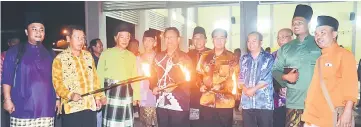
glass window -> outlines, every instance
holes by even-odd
[[[215,6],[213,7],[199,7],[198,10],[198,25],[204,28],[207,34],[207,40],[206,47],[211,48],[213,48],[212,38],[211,34],[214,29],[217,28],[222,28],[228,30],[230,26],[229,24],[231,23],[230,19],[229,6]],[[229,49],[228,44],[226,44],[227,49]]]
[[[244,39],[242,42],[240,39],[240,26],[241,28],[240,23],[241,13],[240,6],[232,6],[232,16],[236,17],[235,18],[235,24],[232,24],[231,28],[232,30],[231,29],[232,34],[231,32],[229,36],[232,40],[231,43],[232,43],[230,48],[228,49],[233,52],[235,48],[240,48],[241,43],[245,43]]]
[[[262,46],[265,50],[265,48],[270,46],[271,39],[270,34],[271,21],[270,20],[270,5],[259,5],[257,11],[257,31],[263,34],[263,41]]]
[[[357,3],[357,14],[355,20],[356,18],[356,41],[355,46],[356,44],[355,51],[355,55],[357,62],[360,60],[361,56],[361,3],[359,0]]]
[[[278,31],[284,28],[291,28],[292,20],[295,8],[296,8],[297,4],[277,4],[273,5],[273,36],[272,38],[273,42],[272,51],[274,51],[278,50],[279,47],[277,41],[277,37]]]
[[[338,38],[338,44],[341,45],[350,51],[352,51],[352,23],[349,18],[350,12],[353,12],[353,2],[351,1],[349,2],[337,2],[317,3],[311,3],[311,7],[312,7],[314,12],[313,17],[311,23],[311,27],[310,31],[313,35],[314,34],[315,26],[317,26],[317,16],[324,15],[326,15],[331,16],[335,18],[339,21]]]

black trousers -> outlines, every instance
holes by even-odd
[[[200,87],[194,87],[191,92],[190,97],[190,108],[197,109],[199,110],[200,113],[201,104],[200,106],[200,98],[202,95],[202,93],[200,93],[199,88]],[[200,127],[202,125],[202,121],[199,119],[195,120],[190,120],[190,126],[193,127]],[[196,85],[195,83],[194,85]]]
[[[87,110],[86,110],[78,112],[69,114],[63,114],[62,117],[62,126],[65,127],[95,127],[97,126],[97,122],[96,113],[95,111]]]
[[[259,109],[243,109],[242,115],[243,117],[243,126],[246,127],[273,127],[273,110]]]
[[[202,121],[201,118],[197,119],[197,120],[190,120],[190,127],[199,127],[202,126]],[[201,107],[195,108],[199,110],[199,113],[201,112]],[[200,115],[200,114],[199,115]],[[199,116],[200,117],[200,116]]]
[[[3,106],[2,104],[1,111],[1,127],[10,127],[10,115],[3,107]]]
[[[160,127],[190,127],[189,112],[190,111],[177,111],[166,109],[161,108],[157,108],[156,111],[157,115],[158,125]]]
[[[275,108],[273,116],[273,126],[276,127],[285,127],[286,119],[286,107],[284,106],[276,108]]]
[[[201,109],[200,114],[200,118],[202,121],[202,127],[232,127],[233,121],[233,108],[212,108],[203,106]]]

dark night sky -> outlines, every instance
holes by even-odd
[[[8,2],[1,1],[1,42],[2,52],[8,48],[6,41],[12,36],[16,36],[21,37],[21,41],[26,41],[26,37],[24,32],[25,12],[30,11],[35,12],[40,12],[43,19],[45,23],[46,35],[44,40],[46,45],[51,45],[51,43],[56,41],[62,38],[61,31],[65,26],[70,24],[79,25],[85,27],[85,21],[84,2],[69,2],[65,1],[59,2],[48,2],[44,1],[40,2],[29,2],[31,1],[24,2],[20,1]],[[16,30],[16,33],[12,32]]]

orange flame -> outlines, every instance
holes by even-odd
[[[143,72],[146,77],[150,77],[151,76],[150,69],[150,64],[146,63],[142,63],[142,68]]]
[[[232,76],[233,85],[232,94],[234,94],[234,96],[237,92],[237,82],[235,72],[234,72]]]
[[[184,66],[180,66],[180,67],[183,72],[185,76],[185,80],[188,81],[190,81],[190,77],[191,79],[190,74],[190,73],[188,69]]]

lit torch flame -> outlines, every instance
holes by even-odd
[[[236,76],[234,72],[232,76],[233,85],[232,94],[234,94],[234,96],[237,92],[237,81],[236,83],[237,79],[236,81]]]
[[[190,81],[190,77],[191,79],[190,74],[190,73],[188,69],[184,66],[180,66],[180,67],[183,72],[185,76],[185,79],[187,82]]]
[[[142,68],[143,72],[146,77],[150,77],[151,76],[150,69],[150,64],[146,63],[142,63]]]

